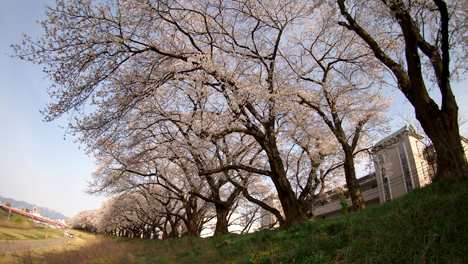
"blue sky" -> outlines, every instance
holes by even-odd
[[[35,22],[45,19],[44,11],[46,5],[54,5],[56,0],[0,0],[0,186],[0,195],[51,208],[71,217],[75,215],[80,211],[99,208],[105,198],[86,195],[82,192],[87,186],[86,181],[91,181],[91,174],[95,170],[94,159],[86,155],[70,135],[65,135],[65,130],[58,127],[66,125],[67,121],[66,116],[51,123],[42,122],[43,117],[39,112],[49,100],[46,90],[50,82],[44,79],[41,66],[7,56],[5,53],[12,54],[11,44],[18,44],[22,41],[21,33],[25,33],[30,36],[37,36],[43,33],[41,26]],[[399,91],[389,92],[394,98],[395,104],[389,113],[394,118],[393,125],[395,130],[404,125],[406,121],[400,117],[413,112],[412,107],[409,103],[404,103],[404,98]],[[458,84],[452,84],[462,113],[468,113],[468,80]],[[461,134],[467,136],[468,130],[466,126],[461,129]]]
[[[44,11],[46,5],[55,5],[55,0],[0,0],[0,156],[0,195],[32,203],[59,211],[69,217],[76,215],[79,211],[99,208],[104,198],[87,195],[83,193],[95,167],[93,158],[85,155],[70,135],[65,135],[65,130],[58,127],[66,125],[67,121],[66,117],[53,122],[46,123],[42,121],[43,117],[39,112],[49,100],[46,90],[50,82],[44,79],[41,66],[7,56],[5,53],[12,54],[11,44],[18,44],[22,41],[21,32],[33,36],[41,34],[43,29],[36,21],[45,19]]]

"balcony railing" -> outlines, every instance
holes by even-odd
[[[339,200],[335,200],[330,203],[319,207],[314,208],[314,212],[315,216],[325,215],[326,214],[337,211],[341,211],[341,205]],[[376,188],[363,192],[363,196],[365,202],[369,201],[380,198],[379,197],[378,188]],[[349,206],[353,206],[350,198],[346,198],[347,202]]]

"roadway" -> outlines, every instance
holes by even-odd
[[[62,245],[67,245],[68,241],[72,242],[73,238],[66,237],[64,238],[55,239],[35,240],[0,240],[0,255],[9,253],[20,252],[24,251],[41,249],[45,248],[54,247]]]

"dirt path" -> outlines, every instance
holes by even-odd
[[[67,244],[69,240],[71,243],[74,239],[66,237],[58,239],[36,240],[0,240],[0,255],[9,253],[40,249],[58,246]]]

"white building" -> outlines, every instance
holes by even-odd
[[[408,123],[408,124],[381,140],[374,144],[371,152],[373,157],[374,163],[375,173],[370,174],[358,180],[367,208],[381,204],[404,195],[413,189],[422,187],[432,182],[431,175],[433,175],[433,171],[425,158],[425,147],[422,141],[423,137],[417,134],[415,127]],[[319,198],[314,204],[313,211],[316,219],[323,219],[337,217],[341,215],[341,209],[340,198],[343,193],[339,187],[335,190],[332,190],[323,197]],[[353,211],[352,204],[348,196],[347,201],[349,206],[348,210]],[[343,195],[347,195],[345,191]]]
[[[432,182],[429,172],[429,167],[424,155],[424,151],[425,147],[421,140],[423,137],[417,134],[415,127],[408,123],[406,126],[400,129],[389,136],[374,144],[372,151],[374,159],[374,165],[377,177],[377,184],[381,187],[379,192],[380,204],[404,195],[413,189],[422,187]]]

